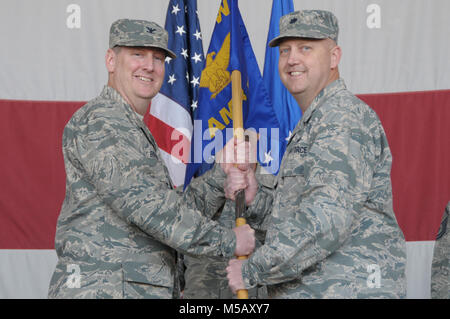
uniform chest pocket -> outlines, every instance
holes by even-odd
[[[290,149],[285,153],[285,158],[283,159],[282,176],[286,177],[291,176],[304,176],[304,164],[308,157],[309,150],[308,144],[301,142],[296,141],[298,143],[288,148]]]
[[[304,165],[296,161],[289,160],[285,164],[283,169],[281,173],[280,179],[278,183],[278,189],[282,198],[282,202],[289,203],[289,205],[296,205],[300,203],[301,199],[301,195],[304,189],[305,185]]]
[[[281,177],[293,177],[298,176],[304,178],[305,170],[305,162],[307,154],[307,146],[298,146],[292,149],[291,149],[289,153],[285,155],[285,158],[283,162],[283,166],[281,170]]]
[[[138,298],[165,299],[172,298],[173,288],[173,275],[170,267],[166,265],[134,262],[122,263],[123,279],[123,297],[135,299]]]

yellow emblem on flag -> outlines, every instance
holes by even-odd
[[[216,21],[219,25],[222,21],[222,14],[226,16],[228,16],[230,13],[229,7],[227,1],[228,0],[223,0],[221,6],[220,5],[219,10]]]
[[[230,33],[228,33],[224,40],[220,49],[218,53],[214,52],[214,51],[207,54],[206,61],[206,65],[201,75],[200,87],[204,87],[209,89],[212,94],[211,99],[215,98],[231,81],[230,73],[227,69],[229,64],[230,58]]]

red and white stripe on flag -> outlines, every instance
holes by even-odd
[[[149,110],[144,117],[144,121],[151,132],[160,150],[160,153],[167,167],[173,184],[176,187],[183,185],[187,162],[189,154],[191,137],[193,128],[190,115],[185,108],[163,94],[158,93],[152,100]]]

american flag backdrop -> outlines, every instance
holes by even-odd
[[[61,147],[62,131],[72,114],[87,101],[98,95],[107,80],[104,57],[108,46],[108,34],[111,23],[120,18],[147,19],[167,27],[177,59],[166,62],[166,77],[163,90],[152,102],[146,119],[166,159],[175,185],[181,185],[190,141],[191,115],[196,106],[195,91],[199,75],[205,59],[202,41],[208,48],[221,0],[197,0],[197,11],[193,1],[145,0],[1,0],[0,5],[0,36],[3,40],[0,58],[0,298],[46,298],[49,281],[56,263],[54,240],[57,219],[65,193],[65,173]],[[293,0],[294,9],[321,9],[333,11],[339,19],[340,32],[338,42],[344,51],[339,68],[349,90],[369,104],[378,114],[385,129],[393,156],[392,176],[394,211],[407,242],[407,261],[408,297],[430,298],[431,263],[436,236],[445,207],[450,199],[450,136],[448,129],[450,118],[450,26],[448,20],[449,0]],[[241,0],[238,5],[261,71],[263,70],[272,0]],[[175,62],[184,64],[174,68],[178,73],[170,71]],[[195,27],[197,13],[202,29]]]

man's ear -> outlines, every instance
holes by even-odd
[[[113,50],[109,48],[106,53],[105,60],[105,64],[108,71],[110,73],[114,72],[117,60],[117,56],[114,50]]]
[[[331,50],[331,69],[334,69],[338,67],[342,55],[342,51],[340,47],[336,45]]]

